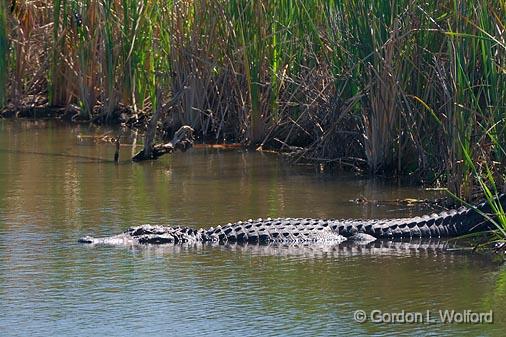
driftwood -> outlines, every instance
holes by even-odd
[[[193,132],[195,131],[189,126],[185,125],[180,128],[175,134],[173,138],[169,143],[163,144],[159,144],[151,145],[147,153],[144,148],[131,159],[136,162],[147,160],[155,160],[164,154],[171,153],[177,150],[185,151],[192,147],[194,139]]]
[[[180,98],[182,93],[180,92],[175,95],[168,104],[162,107],[161,100],[161,92],[158,87],[156,90],[157,102],[157,106],[149,123],[146,134],[143,150],[136,154],[132,159],[135,162],[147,160],[155,160],[159,157],[165,154],[174,152],[176,150],[186,151],[188,149],[192,147],[194,139],[193,132],[195,131],[189,126],[183,126],[174,134],[173,138],[169,143],[163,144],[154,144],[158,122],[162,114],[162,110],[168,110],[177,103]]]

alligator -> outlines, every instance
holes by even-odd
[[[459,208],[419,217],[375,220],[366,219],[362,220],[350,220],[290,218],[261,219],[235,222],[222,226],[196,229],[190,227],[151,225],[147,224],[130,228],[123,233],[113,236],[97,238],[86,236],[79,239],[80,243],[113,245],[178,244],[208,243],[223,244],[252,244],[256,245],[277,244],[304,244],[335,245],[347,241],[367,243],[379,239],[446,238],[456,237],[475,232],[489,231],[495,229],[491,216],[483,216],[491,213],[491,208],[486,201],[475,206],[467,207],[463,206]],[[506,195],[502,194],[496,198],[505,209],[506,205]]]

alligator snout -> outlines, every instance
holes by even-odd
[[[79,243],[92,244],[94,241],[93,237],[89,236],[83,236],[85,237],[81,237],[78,241]]]

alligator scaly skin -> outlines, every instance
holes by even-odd
[[[338,244],[344,241],[356,241],[367,242],[387,238],[442,238],[455,237],[474,232],[493,230],[494,226],[478,212],[489,213],[491,209],[486,202],[476,206],[479,212],[472,208],[462,207],[456,210],[446,211],[420,217],[377,220],[336,220],[293,218],[262,219],[242,221],[222,226],[196,229],[188,227],[178,227],[145,225],[133,227],[118,235],[103,238],[83,237],[78,241],[83,243],[116,245],[123,244],[160,244],[209,243],[270,244],[274,243],[289,244]],[[499,199],[503,207],[506,207],[506,195],[501,195]]]

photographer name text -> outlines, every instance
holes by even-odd
[[[458,311],[445,309],[433,311],[429,310],[416,312],[402,310],[395,312],[390,312],[379,310],[372,310],[368,312],[361,310],[356,310],[353,315],[356,322],[362,323],[366,322],[394,324],[456,324],[493,324],[493,311],[491,310],[487,312],[480,312],[469,310]]]

